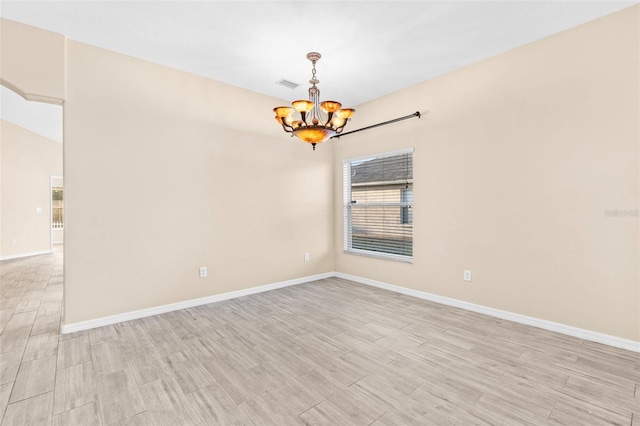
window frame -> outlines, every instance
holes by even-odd
[[[349,246],[353,236],[351,223],[352,221],[352,210],[351,212],[352,197],[351,168],[353,163],[406,154],[414,155],[414,147],[404,149],[385,152],[364,156],[347,158],[342,160],[343,166],[343,253],[381,259],[409,263],[413,263],[414,255],[409,256],[359,249],[355,249]],[[410,224],[403,224],[403,226],[413,226],[413,219]],[[411,205],[413,209],[413,197],[412,197]],[[412,233],[412,246],[413,244],[413,231]],[[413,192],[413,182],[411,191]],[[348,177],[348,182],[345,181]]]

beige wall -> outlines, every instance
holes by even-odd
[[[1,208],[0,235],[0,258],[50,250],[50,175],[62,175],[62,144],[44,137],[4,120],[0,120],[0,192]],[[38,207],[42,209],[41,213],[35,212]],[[12,239],[16,239],[16,245],[11,244]]]
[[[13,90],[28,100],[60,104],[65,97],[65,36],[5,19],[0,19],[0,84]]]
[[[338,271],[629,339],[640,340],[639,230],[637,217],[606,217],[605,210],[639,209],[639,101],[640,7],[635,7],[492,58],[360,106],[357,113],[370,124],[418,110],[430,112],[423,117],[347,137],[335,144],[334,173],[336,267]],[[341,159],[414,146],[414,264],[408,264],[342,254]],[[463,282],[463,269],[473,270],[473,283]]]
[[[272,117],[271,109],[283,101],[87,45],[68,41],[68,82],[64,116],[65,146],[65,324],[332,271],[333,263],[332,169],[330,145],[322,145],[314,153],[310,146],[285,135]],[[200,280],[197,267],[208,266],[210,276]],[[304,252],[310,252],[311,262],[304,262]]]

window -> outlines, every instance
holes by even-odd
[[[63,193],[63,187],[52,187],[52,229],[63,229],[64,221]]]
[[[346,160],[343,163],[344,220],[344,248],[345,252],[406,261],[412,261],[413,251],[413,149],[409,149],[370,157]]]

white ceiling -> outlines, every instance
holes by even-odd
[[[639,1],[314,1],[13,1],[1,0],[0,16],[63,34],[72,39],[145,59],[285,100],[305,98],[311,71],[305,54],[315,49],[323,55],[317,66],[322,99],[336,99],[348,107],[362,103],[630,6]],[[294,91],[274,84],[282,78],[302,84]]]

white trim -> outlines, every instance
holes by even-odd
[[[388,253],[371,251],[358,249],[351,249],[347,248],[343,250],[343,253],[348,254],[380,259],[385,260],[389,260],[399,262],[408,263],[413,264],[413,256],[405,256]]]
[[[51,249],[49,250],[38,251],[19,254],[0,257],[0,261],[33,256],[47,254],[49,254],[53,252]]]
[[[376,154],[372,154],[363,156],[349,158],[343,159],[343,163],[347,162],[351,163],[351,162],[371,160],[379,158],[389,157],[409,153],[414,153],[414,146],[409,148],[400,149],[392,151],[388,151]]]
[[[129,312],[70,324],[63,324],[61,328],[61,333],[66,334],[95,328],[122,322],[151,316],[174,311],[231,299],[305,283],[328,278],[332,278],[336,274],[332,272],[309,276],[245,289],[194,299]]]
[[[551,331],[611,346],[636,352],[640,352],[640,342],[571,326],[511,312],[441,296],[357,276],[336,272],[334,276],[341,278],[422,299],[479,313]]]
[[[575,327],[485,306],[407,288],[370,279],[339,272],[329,272],[250,288],[211,296],[174,303],[81,322],[62,325],[61,330],[62,334],[66,334],[160,314],[202,305],[241,297],[286,287],[328,278],[336,277],[414,297],[495,317],[599,343],[640,353],[640,342]]]
[[[61,99],[34,94],[27,93],[21,90],[11,83],[4,79],[0,78],[0,85],[1,85],[11,90],[19,95],[23,98],[28,101],[40,102],[57,105],[63,105],[63,100]],[[66,49],[66,42],[65,44],[65,51]],[[65,68],[65,74],[66,72],[66,66]]]

